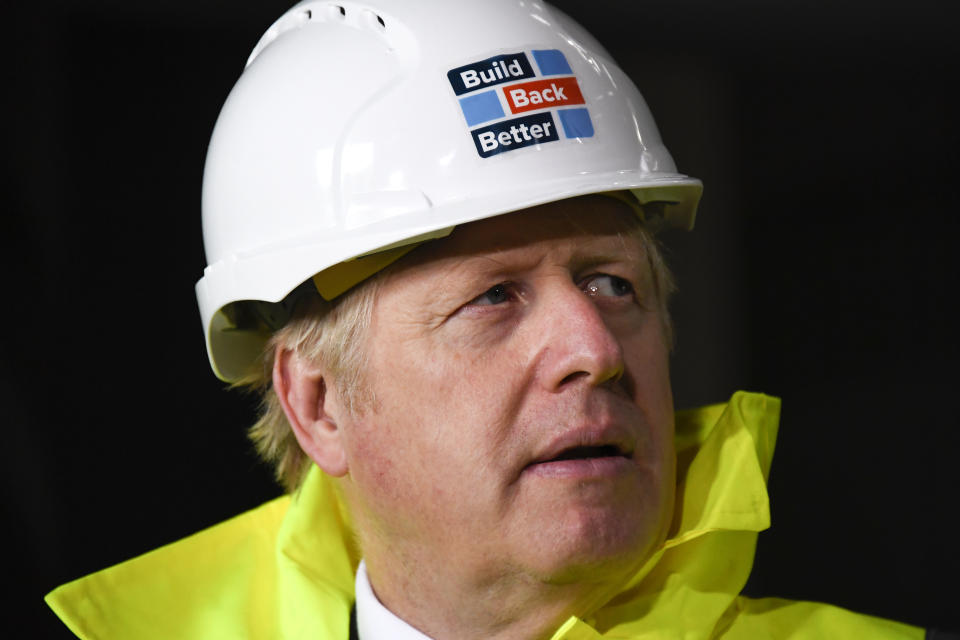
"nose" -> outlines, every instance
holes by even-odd
[[[624,374],[623,348],[620,341],[607,324],[600,310],[582,290],[571,282],[568,286],[561,287],[544,300],[539,313],[541,320],[536,328],[539,334],[541,381],[550,392],[558,392],[571,385],[582,384],[597,386],[618,382]]]

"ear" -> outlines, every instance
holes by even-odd
[[[296,438],[304,452],[322,469],[331,476],[338,477],[345,475],[348,470],[347,460],[341,432],[335,419],[328,412],[330,401],[325,380],[319,368],[288,349],[278,346],[273,369],[273,386]]]

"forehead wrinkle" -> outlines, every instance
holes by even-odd
[[[605,264],[628,263],[635,266],[644,265],[646,252],[640,241],[631,246],[630,240],[637,240],[637,235],[619,232],[600,237],[595,236],[583,244],[575,247],[570,261],[573,270],[581,270]]]
[[[477,275],[489,277],[500,274],[521,272],[533,270],[542,263],[549,252],[538,251],[536,246],[541,243],[531,243],[526,245],[494,248],[489,251],[465,257],[459,265],[465,270],[471,270]]]

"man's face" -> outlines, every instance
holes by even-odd
[[[459,227],[448,239],[421,247],[385,278],[374,308],[366,349],[368,356],[365,378],[374,399],[371,407],[357,417],[339,417],[349,470],[343,486],[364,543],[388,546],[395,562],[405,564],[439,558],[478,584],[511,578],[561,583],[606,575],[617,577],[635,569],[662,538],[671,515],[674,483],[673,414],[664,326],[642,242],[637,236],[635,215],[626,205],[608,197],[594,196],[559,202]]]

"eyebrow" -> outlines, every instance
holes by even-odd
[[[453,262],[447,274],[454,277],[461,274],[473,277],[485,277],[502,276],[534,270],[548,255],[541,255],[531,259],[509,256],[517,249],[511,248],[491,254],[464,256]],[[624,251],[613,252],[599,248],[592,252],[589,247],[584,247],[585,250],[575,249],[566,262],[570,271],[576,273],[603,265],[622,264],[629,265],[632,270],[645,277],[647,272],[644,268],[647,264],[642,246],[637,247],[638,251],[629,251],[624,243]]]

